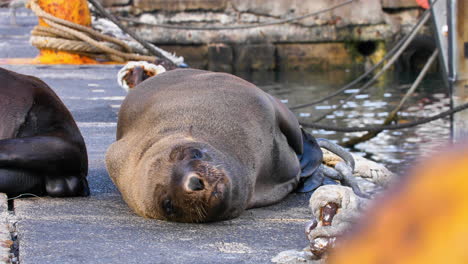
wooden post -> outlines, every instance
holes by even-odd
[[[454,105],[457,106],[464,103],[468,103],[468,18],[468,4],[466,0],[457,1],[457,25],[456,29],[457,35],[457,54],[456,58],[457,62],[457,78],[454,87]],[[458,142],[463,139],[468,140],[468,111],[463,111],[454,115],[454,141]]]

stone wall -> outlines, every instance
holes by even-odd
[[[374,62],[379,59],[393,42],[412,27],[424,11],[416,5],[416,0],[356,0],[352,3],[321,14],[312,16],[290,23],[245,29],[223,30],[170,29],[131,23],[127,25],[149,41],[185,57],[187,63],[193,67],[222,71],[249,71],[283,69],[324,70],[335,68],[347,68]],[[239,25],[251,25],[306,15],[345,2],[345,0],[218,0],[101,0],[103,4],[115,13],[147,23],[195,27],[229,27]]]

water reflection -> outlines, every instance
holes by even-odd
[[[372,140],[358,144],[353,150],[366,157],[385,164],[388,168],[397,173],[403,173],[413,161],[448,143],[450,134],[448,118],[411,128],[394,131],[384,131]],[[266,91],[280,99],[289,106],[307,103],[322,97],[340,88],[358,76],[358,72],[342,71],[316,72],[262,73],[236,74],[254,83]],[[409,78],[390,73],[384,76],[364,93],[355,96],[332,114],[328,114],[320,123],[345,127],[382,124],[386,116],[398,103],[409,87],[415,76]],[[400,122],[409,122],[417,118],[426,117],[448,109],[448,100],[443,82],[438,74],[428,75],[417,91],[405,105],[400,113]],[[354,87],[342,94],[320,104],[297,110],[295,112],[301,121],[310,122],[315,118],[329,112],[360,87]],[[331,139],[338,143],[344,142],[353,137],[361,135],[365,132],[355,133],[338,133],[322,130],[311,130],[315,136]]]

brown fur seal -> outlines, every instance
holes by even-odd
[[[273,204],[279,201],[296,188],[301,176],[301,166],[313,171],[320,165],[322,154],[314,139],[310,139],[308,148],[303,146],[303,135],[296,118],[283,104],[251,83],[229,74],[187,69],[169,71],[146,80],[129,92],[121,107],[118,120],[117,141],[110,146],[105,158],[109,174],[130,207],[138,214],[145,217],[184,222],[205,222],[233,218],[241,214],[245,209]],[[301,155],[303,166],[298,157],[305,148],[312,149],[306,159]]]
[[[38,195],[63,196],[85,196],[89,194],[88,184],[86,178],[88,168],[87,161],[87,154],[83,138],[70,113],[55,93],[43,82],[37,78],[20,74],[0,68],[0,192],[7,193],[10,197],[25,193],[30,193]]]

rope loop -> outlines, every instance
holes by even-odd
[[[100,59],[104,58],[111,61],[123,62],[133,60],[153,62],[157,60],[156,56],[141,55],[133,52],[133,49],[123,41],[118,39],[101,33],[91,28],[80,25],[54,16],[46,12],[37,4],[37,0],[33,0],[29,2],[29,7],[38,17],[43,19],[50,27],[36,26],[32,31],[30,40],[31,44],[39,49],[49,49],[69,52],[88,56],[93,58]]]

